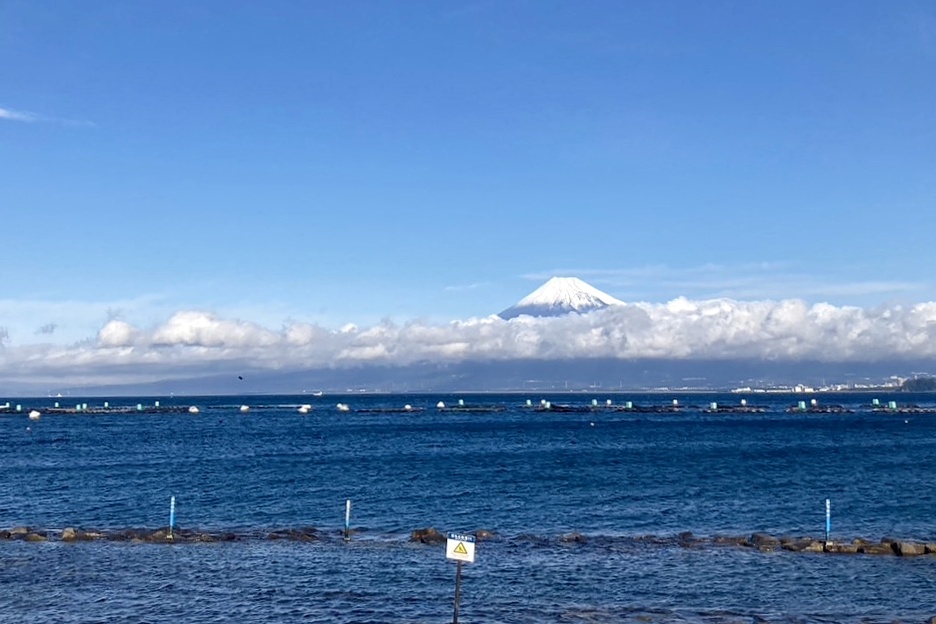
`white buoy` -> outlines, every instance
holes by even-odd
[[[532,401],[529,399],[526,400],[526,405],[527,407],[531,407],[532,405]]]
[[[445,404],[443,401],[439,401],[436,406],[438,410],[439,409],[445,409]]]
[[[40,419],[41,415],[40,411],[35,410],[31,410],[28,415],[29,420],[33,421],[37,421]]]
[[[247,405],[241,405],[239,409],[240,412],[242,413],[246,413],[250,411],[250,407]]]
[[[612,401],[613,400],[609,399],[607,400],[606,401],[606,405],[610,407],[612,405]]]
[[[303,404],[298,408],[298,412],[302,414],[307,414],[312,410],[312,406],[308,404]]]
[[[741,399],[741,406],[746,406],[747,404],[747,403],[746,399]]]
[[[198,407],[194,406],[190,406],[187,411],[191,414],[198,414],[200,410],[199,409]]]
[[[814,399],[811,399],[810,403],[812,407],[816,407],[817,405],[817,399],[813,398]]]
[[[336,407],[338,411],[342,412],[346,412],[350,411],[348,404],[342,403],[338,403]]]
[[[412,406],[408,404],[407,404],[405,405],[404,406],[404,410],[407,411],[412,411]]]
[[[678,401],[677,399],[673,399],[672,402],[673,407],[678,406]]]
[[[158,408],[160,407],[160,403],[158,400],[154,402],[154,407]]]
[[[464,399],[459,399],[458,401],[458,405],[461,407],[465,406],[464,405]]]

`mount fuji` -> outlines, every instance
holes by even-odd
[[[538,317],[549,317],[560,316],[574,312],[580,314],[614,305],[625,305],[625,303],[597,289],[576,277],[554,277],[512,306],[498,314],[502,319],[507,320],[523,315]]]

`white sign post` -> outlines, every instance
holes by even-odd
[[[458,624],[459,603],[460,599],[461,579],[462,563],[473,563],[475,559],[475,537],[471,535],[454,533],[449,532],[447,536],[446,549],[446,558],[457,562],[456,582],[454,603],[453,624]]]

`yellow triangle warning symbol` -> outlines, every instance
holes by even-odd
[[[462,555],[467,555],[468,553],[463,542],[458,542],[458,543],[453,550],[454,553]]]

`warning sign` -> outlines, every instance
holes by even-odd
[[[471,535],[452,533],[448,533],[446,547],[446,559],[473,563],[475,558],[475,537]]]

